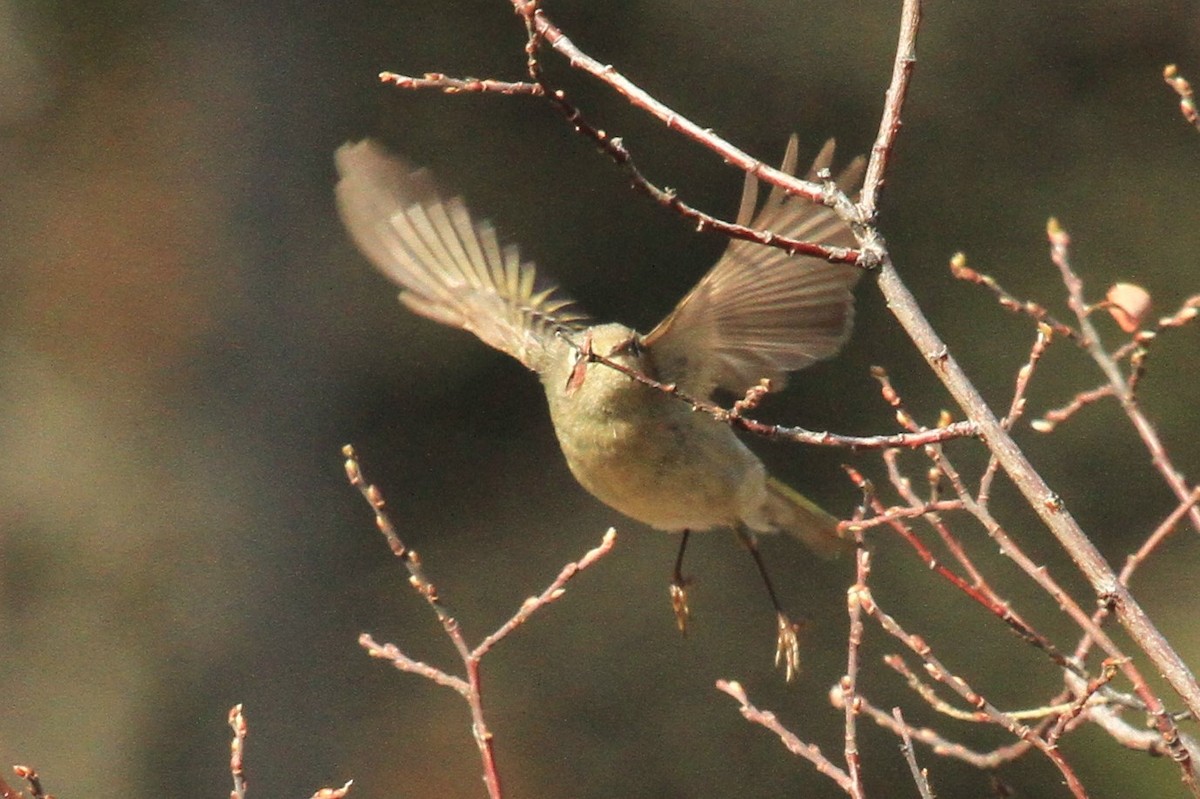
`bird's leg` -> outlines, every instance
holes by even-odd
[[[690,535],[690,530],[685,529],[682,533],[677,556],[674,565],[671,584],[669,590],[673,609],[680,632],[686,636],[687,626],[690,615],[686,588],[691,582],[691,578],[683,575],[682,571],[685,552]]]
[[[800,663],[798,633],[799,625],[793,623],[784,611],[775,591],[753,533],[739,524],[735,529],[738,538],[751,554],[768,593],[777,617],[777,647],[775,660],[776,668],[782,663],[785,669],[785,679],[790,682],[798,672]]]

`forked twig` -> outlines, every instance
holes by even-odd
[[[587,552],[580,560],[566,565],[552,583],[538,595],[527,598],[513,616],[473,649],[468,645],[456,620],[439,598],[436,588],[426,577],[417,554],[403,543],[385,509],[385,502],[381,492],[365,481],[353,446],[343,446],[346,473],[352,485],[359,489],[374,513],[377,527],[384,535],[394,555],[402,560],[410,575],[409,583],[430,605],[459,655],[466,673],[465,678],[453,675],[435,666],[413,659],[391,644],[381,644],[364,632],[358,642],[371,656],[388,661],[397,669],[420,676],[458,692],[468,704],[472,718],[472,732],[480,752],[485,784],[492,799],[498,799],[502,796],[499,770],[496,762],[492,735],[485,719],[481,681],[481,663],[484,656],[499,642],[528,620],[533,613],[563,597],[567,582],[609,552],[615,544],[616,534],[610,527],[599,546]]]
[[[760,710],[751,703],[743,687],[737,681],[717,680],[716,687],[733,698],[739,703],[742,716],[751,722],[763,727],[776,735],[790,752],[806,759],[821,773],[833,780],[842,790],[851,795],[853,784],[849,775],[826,757],[817,746],[803,741],[781,724],[773,712]]]

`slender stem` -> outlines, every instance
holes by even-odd
[[[1102,345],[1098,332],[1091,321],[1083,293],[1082,282],[1071,267],[1068,255],[1069,238],[1056,221],[1052,220],[1048,226],[1052,259],[1059,268],[1069,296],[1069,306],[1076,314],[1084,346],[1106,377],[1113,392],[1150,453],[1152,462],[1180,502],[1186,501],[1191,489],[1182,475],[1174,466],[1155,428],[1142,411],[1134,393],[1115,362]],[[1200,508],[1193,507],[1187,512],[1194,528],[1200,532]]]
[[[1052,491],[1005,430],[932,327],[888,259],[881,268],[878,285],[891,310],[931,367],[971,421],[978,425],[985,441],[1015,485],[1080,569],[1098,596],[1111,601],[1121,623],[1183,700],[1189,711],[1200,718],[1200,688],[1193,674],[1110,567],[1056,494]],[[1156,719],[1165,738],[1177,740],[1177,734],[1160,701],[1154,696],[1147,709]],[[1193,774],[1192,756],[1185,750],[1180,753],[1180,764],[1186,774]],[[1121,667],[1128,677],[1131,667],[1126,663]]]
[[[905,0],[902,10],[898,45],[894,62],[892,80],[888,88],[878,133],[867,168],[859,203],[864,221],[873,222],[876,216],[878,200],[896,140],[902,125],[902,109],[909,82],[916,63],[916,41],[922,13],[921,0]]]

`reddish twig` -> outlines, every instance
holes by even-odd
[[[538,595],[527,598],[516,613],[495,631],[484,639],[471,653],[472,658],[479,660],[494,646],[528,620],[533,613],[562,597],[565,592],[565,585],[581,571],[587,568],[610,551],[615,544],[616,536],[615,530],[611,528],[606,533],[600,545],[587,552],[580,560],[566,564],[551,584]]]
[[[851,794],[853,786],[850,776],[843,770],[826,758],[816,745],[806,743],[782,725],[774,714],[769,711],[760,710],[751,704],[743,687],[737,681],[717,680],[716,687],[733,698],[739,703],[742,716],[752,723],[759,725],[775,734],[792,753],[808,760],[818,771],[831,779],[846,793]]]
[[[1117,393],[1112,386],[1106,384],[1090,390],[1080,391],[1066,404],[1061,407],[1045,412],[1041,418],[1033,420],[1030,424],[1031,428],[1038,432],[1045,433],[1051,432],[1060,424],[1069,419],[1080,410],[1105,398],[1112,397]]]
[[[847,639],[847,669],[840,682],[844,712],[844,755],[851,788],[846,792],[855,799],[863,799],[864,795],[861,768],[861,759],[857,741],[857,719],[859,711],[857,700],[857,687],[860,651],[864,630],[862,618],[863,608],[859,597],[866,591],[870,570],[870,553],[861,547],[862,537],[860,532],[855,535],[860,547],[856,553],[856,580],[847,593],[849,624]]]
[[[1200,113],[1198,113],[1191,84],[1179,73],[1175,64],[1165,66],[1163,73],[1164,81],[1176,92],[1180,99],[1180,111],[1185,120],[1200,130]]]
[[[899,707],[894,707],[892,713],[900,732],[902,743],[901,750],[910,769],[911,774],[922,799],[934,799],[933,792],[929,784],[927,771],[919,767],[916,760],[911,736],[908,727],[905,723]]]
[[[465,678],[455,676],[438,668],[411,658],[392,644],[380,644],[367,634],[360,635],[359,643],[371,656],[386,660],[398,669],[415,674],[457,691],[468,703],[472,718],[472,731],[480,753],[485,784],[492,799],[500,799],[502,794],[492,735],[487,726],[483,705],[481,674],[481,659],[501,640],[522,624],[535,612],[564,596],[566,583],[612,549],[617,534],[610,528],[599,546],[589,551],[578,561],[565,566],[555,580],[537,596],[528,598],[511,618],[474,648],[469,647],[456,620],[440,600],[436,588],[424,575],[419,557],[401,541],[391,520],[385,511],[385,501],[380,491],[365,481],[353,447],[347,445],[343,449],[347,478],[362,493],[374,512],[377,526],[384,535],[394,555],[403,561],[409,573],[412,586],[431,606],[459,655],[466,672]]]
[[[1013,394],[1008,413],[1000,422],[1005,429],[1011,431],[1024,412],[1026,403],[1025,394],[1036,367],[1052,339],[1053,329],[1047,324],[1039,321],[1037,335],[1031,348],[1028,360],[1018,371]],[[992,483],[998,471],[999,462],[995,455],[991,454],[986,468],[979,482],[977,498],[981,505],[988,505]]]
[[[549,88],[545,83],[536,59],[535,37],[531,39],[529,48],[531,62],[530,71],[536,82],[510,82],[469,78],[453,78],[440,73],[426,73],[421,79],[390,72],[380,73],[380,80],[408,90],[433,89],[449,94],[466,93],[493,93],[505,95],[524,95],[547,98],[573,129],[590,140],[626,172],[633,187],[656,203],[691,221],[699,232],[713,231],[729,238],[745,240],[780,249],[791,254],[808,255],[839,263],[856,264],[860,261],[860,252],[851,248],[829,246],[783,236],[768,230],[760,230],[723,220],[693,207],[682,200],[674,190],[661,188],[649,180],[637,166],[622,139],[610,135],[588,122],[578,107],[569,101],[563,90]]]
[[[728,163],[752,175],[769,184],[779,186],[790,193],[821,203],[845,207],[854,205],[844,196],[836,197],[841,192],[828,193],[826,185],[801,179],[774,168],[754,158],[666,106],[622,75],[610,65],[605,65],[578,49],[564,33],[550,21],[536,1],[510,0],[515,10],[526,22],[539,41],[544,41],[567,60],[571,66],[588,74],[612,88],[633,106],[649,113],[663,123],[665,127],[695,141],[720,156]]]
[[[402,89],[418,90],[423,89],[435,89],[447,94],[470,93],[492,93],[506,95],[528,95],[538,97],[543,96],[543,89],[539,84],[526,82],[510,82],[488,79],[464,78],[455,78],[439,73],[426,73],[419,78],[386,71],[379,74],[379,80]]]
[[[933,729],[925,727],[914,727],[904,722],[897,722],[895,718],[860,695],[858,701],[862,713],[874,720],[878,725],[890,731],[898,737],[902,737],[906,734],[912,739],[927,746],[937,755],[955,758],[981,769],[994,769],[1006,763],[1019,759],[1033,747],[1028,740],[1021,740],[988,752],[978,752],[946,738]],[[839,708],[843,705],[836,685],[830,694],[831,703]],[[1040,734],[1040,727],[1033,730]]]
[[[1136,552],[1129,555],[1122,570],[1117,579],[1124,585],[1128,586],[1134,573],[1149,556],[1178,526],[1179,522],[1200,502],[1200,487],[1197,487],[1186,499],[1177,506],[1151,534]],[[1086,656],[1094,642],[1091,637],[1085,635],[1076,650],[1074,657],[1079,661]],[[1097,626],[1103,623],[1112,611],[1111,606],[1104,602],[1092,617]]]
[[[19,790],[12,788],[0,775],[0,799],[25,799],[24,795]]]
[[[1059,269],[1068,294],[1068,305],[1078,318],[1079,327],[1087,342],[1087,350],[1106,377],[1124,411],[1150,453],[1152,462],[1179,501],[1185,501],[1191,490],[1181,473],[1175,468],[1155,428],[1142,411],[1119,368],[1101,344],[1098,334],[1089,317],[1089,309],[1084,299],[1082,282],[1071,266],[1069,256],[1070,237],[1055,219],[1051,219],[1047,226],[1047,235],[1050,242],[1052,260]],[[1165,674],[1175,689],[1188,688],[1182,695],[1193,713],[1200,718],[1200,689],[1192,676],[1187,687],[1182,680],[1183,674],[1190,675],[1181,662]],[[1200,508],[1193,507],[1188,513],[1193,526],[1200,533]]]
[[[692,406],[694,410],[707,413],[735,428],[770,439],[786,440],[805,445],[845,448],[854,451],[900,448],[917,448],[960,438],[973,437],[976,433],[976,427],[971,422],[957,422],[931,429],[914,429],[906,433],[897,433],[872,436],[850,436],[823,431],[819,432],[797,427],[762,423],[745,417],[738,402],[729,410],[709,401],[695,397],[682,390],[675,383],[663,383],[625,365],[596,353],[589,347],[580,346],[567,339],[589,361],[600,363],[621,373],[644,385],[672,396]]]
[[[1135,553],[1129,555],[1119,577],[1122,584],[1128,585],[1133,573],[1146,559],[1177,527],[1184,515],[1191,513],[1200,502],[1200,487],[1196,487],[1164,520],[1146,540]]]
[[[1046,736],[1047,743],[1055,746],[1069,724],[1082,714],[1097,692],[1117,675],[1117,664],[1110,660],[1106,660],[1103,665],[1101,674],[1089,681],[1083,689],[1077,692],[1076,698],[1068,709],[1060,714]]]
[[[54,797],[46,793],[40,779],[38,772],[34,769],[30,767],[22,765],[16,765],[12,767],[16,776],[25,781],[28,788],[33,799],[54,799]]]
[[[230,769],[234,785],[230,793],[231,799],[246,799],[247,787],[244,770],[245,741],[248,733],[248,726],[241,703],[231,707],[228,716],[228,722],[233,731],[231,747]],[[321,788],[313,794],[312,799],[344,799],[348,794],[354,782],[349,781],[339,788]]]
[[[902,123],[902,112],[909,85],[916,63],[916,44],[922,13],[921,0],[905,0],[902,10],[898,40],[891,79],[886,95],[878,131],[867,167],[858,205],[859,218],[864,222],[873,224],[876,218],[878,201],[882,190],[890,161]],[[882,248],[883,242],[877,233],[872,233],[864,244]]]
[[[884,612],[875,602],[868,589],[862,593],[861,599],[864,611],[878,622],[884,630],[901,642],[925,662],[926,670],[933,678],[947,686],[995,723],[1003,727],[1016,737],[1028,742],[1047,757],[1058,769],[1072,793],[1078,799],[1084,799],[1088,794],[1075,772],[1056,747],[1051,746],[1032,729],[999,709],[971,687],[963,678],[947,669],[933,653],[928,644],[921,637],[907,633],[893,617]]]
[[[245,740],[248,729],[242,710],[242,705],[239,703],[229,710],[228,722],[234,733],[231,743],[230,769],[233,785],[230,795],[231,799],[245,799],[246,793],[246,783],[244,769],[244,754]]]
[[[1032,301],[1018,299],[1002,287],[992,276],[976,271],[968,266],[965,254],[957,252],[950,260],[949,264],[951,273],[955,278],[982,286],[992,292],[1001,306],[1007,310],[1029,316],[1038,322],[1049,325],[1054,332],[1078,342],[1081,337],[1079,332],[1057,320],[1041,305]]]

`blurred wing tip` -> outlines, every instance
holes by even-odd
[[[799,153],[799,138],[796,133],[792,133],[789,137],[781,167],[781,171],[789,175],[794,175],[798,161]]]
[[[808,179],[813,180],[819,179],[819,173],[823,170],[828,170],[833,162],[836,146],[836,141],[832,138],[828,138],[825,142],[815,158],[809,172]]]

